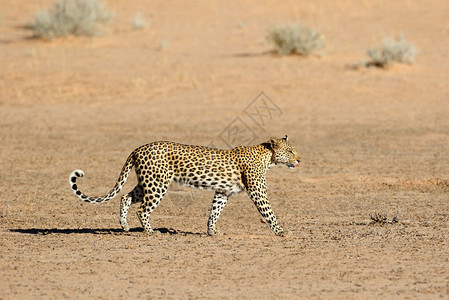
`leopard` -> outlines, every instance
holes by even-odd
[[[207,224],[207,235],[214,236],[218,234],[216,224],[227,202],[228,198],[243,191],[247,193],[266,223],[274,234],[278,236],[285,236],[287,231],[283,230],[279,224],[267,197],[267,190],[266,173],[272,167],[278,164],[285,165],[291,169],[295,169],[300,163],[300,156],[286,135],[283,139],[271,138],[266,142],[251,146],[239,146],[228,150],[202,146],[189,145],[166,141],[153,142],[136,148],[128,157],[114,186],[107,195],[99,197],[89,197],[78,188],[77,179],[84,176],[84,172],[78,169],[73,171],[69,177],[70,188],[79,199],[89,203],[102,203],[113,199],[121,190],[125,184],[132,168],[134,167],[138,183],[131,191],[121,197],[120,208],[120,224],[123,230],[127,232],[130,228],[127,222],[128,211],[132,204],[141,203],[136,213],[145,232],[151,236],[154,232],[149,221],[150,216],[162,200],[172,182],[191,187],[215,191]]]

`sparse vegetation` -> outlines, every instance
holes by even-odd
[[[139,30],[144,29],[147,25],[141,14],[137,14],[132,21],[132,27],[137,30]]]
[[[271,29],[268,39],[274,43],[277,52],[281,55],[291,55],[293,54],[307,56],[314,53],[322,55],[317,51],[325,47],[325,37],[317,31],[302,24],[292,24],[294,25],[277,26]]]
[[[111,13],[102,2],[95,0],[60,0],[54,4],[53,10],[49,9],[37,12],[35,19],[31,26],[36,36],[51,40],[58,37],[71,35],[80,36],[96,36],[104,34],[105,28],[109,23],[112,17]]]
[[[365,65],[369,66],[373,66],[385,68],[390,66],[394,62],[405,63],[412,64],[414,61],[414,57],[416,53],[416,49],[414,45],[407,42],[402,35],[398,39],[392,38],[385,38],[382,42],[381,46],[374,48],[369,48],[367,52],[369,56],[372,60]]]
[[[160,42],[160,46],[159,49],[162,50],[166,49],[168,46],[168,42],[164,40]]]
[[[394,224],[399,222],[399,212],[395,212],[397,213],[390,219],[388,219],[388,213],[384,212],[377,212],[377,211],[372,214],[370,213],[369,215],[372,221],[371,224]]]

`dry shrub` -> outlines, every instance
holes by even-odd
[[[60,0],[54,4],[53,10],[49,9],[37,12],[34,21],[31,26],[36,36],[51,40],[58,37],[71,35],[80,36],[96,36],[104,34],[105,28],[110,22],[112,15],[103,3],[96,0]]]
[[[132,25],[133,29],[138,30],[140,30],[146,28],[147,25],[141,14],[137,14],[132,21]]]
[[[325,47],[325,39],[323,35],[317,31],[302,24],[295,24],[291,25],[286,25],[273,27],[269,34],[268,39],[274,43],[277,51],[280,55],[289,55],[293,54],[307,56],[313,53],[322,54],[317,52],[317,51]]]
[[[398,39],[392,38],[385,38],[382,42],[381,46],[374,48],[369,48],[367,52],[372,61],[367,64],[367,66],[373,66],[385,68],[390,66],[394,62],[413,64],[416,53],[416,49],[414,45],[407,42],[402,35]]]
[[[372,221],[371,220],[371,224],[394,224],[399,222],[399,212],[395,212],[397,213],[390,219],[388,219],[388,213],[384,212],[379,212],[377,211],[372,214],[370,213],[369,215]]]

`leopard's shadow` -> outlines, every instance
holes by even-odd
[[[9,229],[10,232],[15,232],[25,234],[41,235],[56,234],[106,234],[125,235],[129,233],[138,232],[143,232],[143,228],[138,227],[132,228],[127,232],[123,231],[123,229],[117,228],[85,228],[69,229],[49,228],[37,229],[39,228],[19,229]],[[153,230],[162,233],[160,234],[177,235],[193,235],[200,236],[204,234],[200,233],[192,232],[178,230],[171,228],[154,228]]]

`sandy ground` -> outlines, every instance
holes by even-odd
[[[281,4],[275,1],[165,1],[109,0],[108,5],[117,13],[107,36],[94,38],[70,38],[48,42],[33,38],[27,27],[35,12],[51,5],[52,1],[16,0],[0,5],[0,185],[0,299],[61,298],[324,298],[341,299],[382,298],[449,298],[449,159],[449,30],[447,1],[286,1]],[[158,140],[224,147],[260,142],[287,134],[301,154],[303,165],[293,171],[279,165],[268,173],[269,199],[283,227],[291,232],[285,239],[273,236],[246,194],[231,197],[217,225],[223,236],[205,236],[208,213],[213,193],[174,185],[151,217],[152,224],[162,235],[148,238],[142,231],[133,206],[128,217],[132,230],[125,234],[118,225],[119,198],[98,206],[81,202],[71,194],[67,181],[69,173],[78,167],[87,173],[78,185],[88,194],[101,195],[109,191],[129,153],[139,145]],[[324,57],[279,57],[269,53],[271,46],[264,38],[272,25],[298,21],[310,24],[326,35],[327,46]],[[366,49],[379,43],[382,37],[402,34],[420,49],[414,65],[396,65],[388,70],[353,68],[366,57]],[[399,213],[398,224],[371,224],[370,213],[387,213],[389,220]],[[139,12],[149,25],[143,30],[133,30],[131,21]],[[133,174],[123,192],[129,192],[136,180]]]

